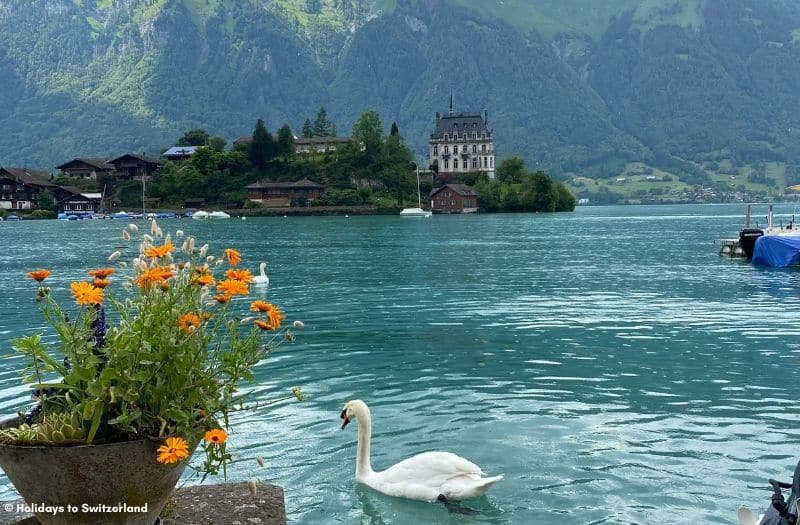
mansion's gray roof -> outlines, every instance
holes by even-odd
[[[479,138],[484,130],[489,138],[492,132],[487,128],[486,123],[480,113],[460,113],[452,115],[444,115],[437,119],[436,128],[430,137],[434,139],[442,139],[445,132],[448,133],[451,138],[456,131],[460,136],[466,131],[471,138],[473,131],[477,133]]]

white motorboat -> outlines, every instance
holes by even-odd
[[[221,211],[215,211],[208,214],[208,218],[213,219],[229,219],[231,216],[225,212]]]
[[[198,210],[193,213],[191,217],[192,217],[192,219],[200,220],[204,220],[209,218],[209,213],[205,211],[201,210]]]

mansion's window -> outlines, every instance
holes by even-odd
[[[449,169],[449,161],[448,159],[444,159],[444,167],[446,170]]]
[[[483,161],[482,160],[483,166],[483,167],[487,167],[487,159],[486,157],[482,157]]]
[[[472,131],[474,132],[472,133],[473,139],[477,139],[477,133],[476,131]]]
[[[472,153],[477,153],[477,145],[473,144],[472,147]]]
[[[483,144],[481,150],[482,153],[486,153],[486,144]]]
[[[494,157],[490,157],[489,159],[490,167],[493,167],[493,161]]]
[[[444,139],[445,141],[449,140],[449,135],[448,133],[444,133]]]
[[[434,156],[438,155],[438,145],[434,145],[433,148],[433,154]]]
[[[472,168],[476,168],[478,167],[477,162],[477,157],[473,157],[472,160]]]
[[[444,148],[444,154],[449,154],[449,146],[445,145]]]
[[[457,170],[459,165],[458,158],[454,158],[453,165],[454,170]]]

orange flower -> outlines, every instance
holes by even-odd
[[[252,302],[250,306],[250,310],[255,311],[261,312],[265,312],[269,311],[269,309],[274,307],[272,304],[261,300],[257,300]]]
[[[241,254],[237,250],[230,248],[224,250],[224,254],[228,261],[230,265],[235,266],[240,262],[241,258]]]
[[[212,275],[208,274],[200,274],[192,281],[201,286],[207,286],[215,284],[215,281]]]
[[[215,444],[222,444],[226,442],[227,438],[227,434],[222,428],[218,428],[207,431],[204,436],[204,441]]]
[[[156,284],[162,285],[168,279],[174,276],[171,268],[167,266],[157,266],[144,271],[136,278],[135,283],[142,288],[146,288]]]
[[[104,296],[103,290],[94,286],[90,283],[86,282],[74,282],[69,285],[73,295],[78,305],[97,305],[102,303]]]
[[[189,312],[180,317],[178,321],[179,328],[185,333],[188,334],[200,327],[201,321],[200,317],[197,314]]]
[[[174,245],[170,243],[166,243],[161,246],[153,246],[147,249],[144,254],[146,257],[155,258],[161,258],[171,253],[174,248]]]
[[[263,320],[258,319],[253,321],[254,324],[262,330],[273,330],[273,328],[268,322]]]
[[[227,279],[217,283],[217,290],[222,294],[231,296],[236,295],[246,295],[250,292],[246,283],[238,280]]]
[[[95,287],[103,289],[110,285],[111,281],[106,279],[99,278],[95,278],[97,279],[94,279],[93,284]]]
[[[223,295],[217,295],[213,297],[213,300],[221,304],[224,304],[230,301],[231,297],[230,295],[226,295],[222,294]]]
[[[271,329],[276,329],[280,327],[285,317],[281,310],[273,305],[270,305],[273,307],[267,311],[267,316],[270,324],[273,328]]]
[[[206,274],[210,272],[210,267],[206,264],[205,264],[201,266],[197,266],[193,267],[193,271],[196,273],[201,274]]]
[[[225,276],[230,279],[237,280],[247,283],[252,282],[253,276],[249,270],[245,269],[239,269],[231,268],[225,272]]]
[[[88,272],[88,276],[89,275],[96,278],[101,280],[105,279],[116,271],[114,270],[116,269],[108,267],[109,268],[101,268],[92,270]]]
[[[189,455],[188,444],[185,439],[178,437],[171,437],[166,439],[166,443],[157,449],[157,461],[164,464],[168,464],[175,463],[190,456]]]
[[[42,269],[31,271],[25,274],[38,282],[45,280],[51,273],[50,270]]]

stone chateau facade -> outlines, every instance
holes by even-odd
[[[451,95],[448,115],[443,116],[436,112],[436,127],[429,140],[429,165],[437,164],[439,174],[456,173],[475,171],[486,172],[490,179],[494,179],[495,171],[495,157],[492,131],[488,126],[488,111],[484,111],[483,117],[480,113],[454,113]]]

